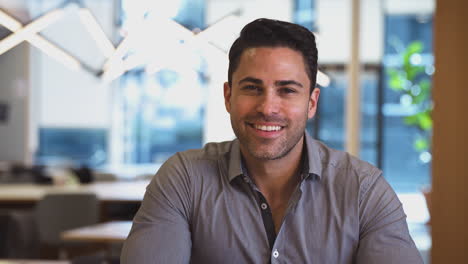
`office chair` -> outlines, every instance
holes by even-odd
[[[5,259],[10,258],[20,258],[25,259],[38,257],[38,253],[37,248],[38,244],[37,237],[37,231],[34,224],[34,213],[30,210],[0,210],[0,257]]]
[[[63,231],[88,225],[98,223],[99,219],[99,202],[95,194],[91,193],[66,193],[62,194],[47,194],[43,199],[38,202],[36,209],[36,217],[40,243],[58,250],[59,258],[66,258],[66,248],[69,246],[76,246],[76,243],[66,243],[62,241],[60,235]]]

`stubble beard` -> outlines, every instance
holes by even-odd
[[[307,120],[307,115],[303,122],[300,122],[298,129],[292,129],[292,134],[288,135],[284,135],[283,137],[276,139],[259,139],[249,136],[247,132],[241,132],[241,130],[236,124],[231,115],[231,124],[234,132],[240,143],[241,147],[246,150],[253,157],[260,160],[277,160],[282,158],[288,155],[292,150],[300,141],[304,134]],[[244,122],[242,119],[236,123]],[[274,144],[276,146],[271,146],[270,144]]]

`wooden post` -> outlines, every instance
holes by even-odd
[[[436,264],[449,263],[468,263],[468,109],[468,90],[467,86],[468,78],[468,0],[437,0],[436,8],[434,32],[435,73],[433,83],[434,87],[433,92],[434,103],[433,160],[432,225],[432,263]]]
[[[360,45],[360,0],[352,0],[351,31],[351,49],[350,60],[347,71],[348,71],[349,85],[346,91],[345,126],[345,150],[351,154],[359,157],[360,143],[361,115],[360,106],[360,80],[359,76],[360,72],[359,49]]]

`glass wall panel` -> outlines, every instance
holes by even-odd
[[[332,81],[329,86],[321,88],[318,116],[318,134],[317,138],[325,143],[329,146],[336,149],[344,150],[345,128],[344,114],[345,112],[345,96],[348,85],[347,75],[342,64],[339,70],[332,68],[338,68],[333,66],[321,65]],[[361,78],[361,143],[360,158],[377,166],[378,151],[377,144],[378,136],[377,131],[378,111],[377,98],[379,78],[378,67],[375,66],[373,70],[367,70],[362,73]],[[313,129],[311,124],[309,128],[313,135]]]
[[[382,107],[384,116],[383,159],[383,168],[390,183],[398,193],[418,193],[423,188],[430,184],[430,140],[432,121],[430,114],[432,107],[430,95],[431,76],[434,71],[432,53],[432,15],[398,14],[387,14],[385,18],[384,96],[384,103]]]

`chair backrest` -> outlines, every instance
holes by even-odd
[[[35,220],[33,210],[0,210],[0,258],[19,258],[26,259],[39,257],[37,231],[35,224],[34,226]]]
[[[97,223],[99,219],[99,202],[95,194],[91,193],[76,193],[68,194],[48,194],[37,204],[36,213],[39,236],[40,242],[52,245],[58,245],[61,243],[60,234],[63,231],[83,226]]]

